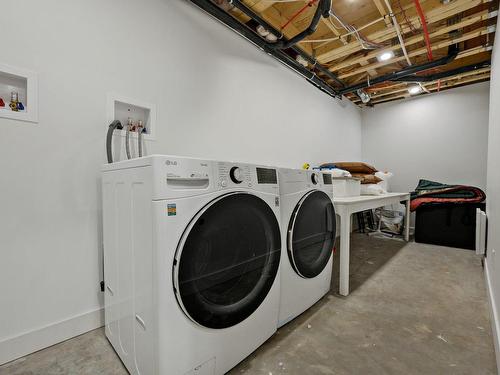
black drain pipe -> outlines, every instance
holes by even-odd
[[[410,75],[412,76],[403,77],[392,81],[405,82],[431,82],[450,77],[456,75],[484,68],[490,67],[492,61],[488,60],[477,64],[474,64],[434,74],[422,76]]]
[[[291,47],[305,38],[315,32],[321,17],[328,18],[330,14],[331,4],[331,0],[320,0],[313,17],[309,27],[292,38],[287,41],[283,40],[279,40],[277,43],[273,44],[274,48],[282,49],[286,49]]]
[[[292,42],[295,43],[286,48],[286,44],[281,45],[280,42],[289,43],[289,42],[280,31],[276,29],[259,15],[239,0],[230,0],[230,4],[237,8],[247,16],[252,19],[281,40],[277,43],[271,43],[263,40],[270,48],[275,49],[273,48],[280,49],[289,48],[302,57],[310,64],[314,66],[319,71],[327,76],[337,84],[342,87],[345,87],[345,84],[332,72],[323,66],[315,59],[295,45],[298,41]],[[319,4],[317,11],[322,10]],[[293,38],[296,39],[300,34]],[[197,1],[191,0],[193,2],[197,3]],[[304,35],[301,39],[305,37]]]
[[[447,64],[455,59],[458,53],[458,49],[455,45],[449,49],[448,55],[440,59],[425,63],[420,65],[416,65],[408,67],[399,71],[375,78],[369,82],[362,83],[348,87],[339,91],[340,94],[343,95],[380,83],[388,81],[398,81],[413,74]]]
[[[228,13],[209,0],[190,0],[190,1],[209,14],[254,44],[261,49],[301,75],[306,78],[309,82],[329,95],[333,97],[340,97],[339,93],[326,82],[322,79],[299,63],[293,58],[281,50],[272,48],[269,45],[270,43],[264,40],[251,29],[237,20]],[[238,0],[233,0],[233,4],[235,7]]]

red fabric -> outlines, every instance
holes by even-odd
[[[423,204],[436,203],[480,203],[485,199],[478,197],[480,198],[439,198],[425,197],[417,198],[412,200],[410,205],[410,209],[413,213],[419,206]]]
[[[485,194],[481,189],[469,186],[455,186],[455,187],[438,190],[430,191],[421,194],[416,198],[412,199],[410,205],[410,209],[413,213],[419,206],[423,204],[436,203],[478,203],[483,202],[486,198]],[[452,192],[458,190],[469,190],[474,192],[476,196],[473,198],[452,198],[446,197],[447,198],[432,197],[442,192],[443,193]]]

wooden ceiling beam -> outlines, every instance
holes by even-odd
[[[450,88],[455,86],[462,85],[479,81],[490,79],[490,72],[472,76],[466,79],[450,79],[446,82],[441,84],[441,90],[443,89]],[[380,104],[386,102],[392,101],[409,97],[411,96],[408,92],[404,94],[398,94],[388,97],[382,98],[378,100],[374,100],[371,104]],[[435,92],[438,88],[438,83],[434,82],[423,85],[431,92]]]
[[[327,19],[321,17],[320,21],[336,36],[340,36],[341,34],[334,26],[331,22],[331,18]]]
[[[264,12],[266,10],[274,5],[274,2],[269,0],[262,0],[252,1],[246,0],[245,3],[254,11],[260,13]]]
[[[489,75],[479,77],[475,78],[465,81],[458,81],[450,84],[442,85],[440,89],[441,91],[451,89],[455,87],[460,86],[476,83],[478,83],[482,81],[486,81],[490,79]],[[374,105],[387,103],[412,97],[413,96],[408,93],[403,94],[377,101],[373,103]],[[436,86],[432,88],[426,88],[430,92],[421,95],[426,95],[430,93],[434,93],[438,91]]]
[[[370,95],[372,100],[389,96],[402,92],[407,91],[409,83],[403,82],[391,86],[382,88],[375,94]],[[490,74],[491,68],[489,67],[485,67],[474,71],[466,72],[452,76],[440,79],[442,83],[455,80],[486,73]],[[424,86],[429,85],[436,84],[440,80],[436,80],[431,82],[423,83]],[[352,101],[359,105],[362,102],[356,98],[356,99]],[[388,89],[391,91],[383,91]]]
[[[391,94],[403,86],[407,87],[405,81],[400,83],[396,83],[390,84],[387,83],[376,85],[366,89],[365,90],[372,95],[378,95],[379,93],[385,95],[389,95]],[[491,51],[491,46],[478,46],[480,47],[475,47],[468,50],[463,51],[459,57],[460,58],[464,58],[468,57],[485,52]],[[475,71],[471,71],[473,72],[463,73],[463,75],[467,75],[476,74]],[[457,76],[454,76],[450,78],[444,78],[446,79],[450,79]],[[483,69],[489,69],[488,67]]]
[[[441,79],[442,82],[446,82],[452,80],[461,79],[467,77],[490,72],[490,68],[488,67],[469,72],[462,73],[454,76],[448,77]],[[404,83],[403,87],[387,92],[383,92],[371,95],[372,100],[382,97],[388,96],[400,92],[407,91],[408,83]],[[433,82],[423,83],[424,86],[432,84],[437,83],[437,81],[431,81]]]
[[[455,15],[474,8],[482,4],[490,2],[492,0],[457,0],[440,6],[433,9],[426,14],[427,23],[430,24],[444,20]],[[333,49],[321,51],[317,51],[317,58],[319,62],[324,64],[329,62],[352,54],[361,51],[362,48],[357,41],[355,41],[343,46]],[[370,34],[367,38],[377,43],[382,43],[396,37],[396,33],[393,27],[390,27]],[[420,27],[420,21],[418,15],[409,19],[409,22],[413,25],[412,27],[419,29]],[[403,24],[401,27],[403,34],[410,32],[411,30],[409,25]]]
[[[268,7],[265,11],[261,13],[261,17],[272,26],[276,29],[280,31],[282,25],[287,22],[287,18],[286,20],[275,7]],[[286,29],[282,31],[285,37],[290,38],[296,35],[302,31],[297,28],[292,22],[286,28]],[[306,52],[311,55],[313,54],[312,47],[309,45],[301,45],[300,48]]]
[[[392,22],[391,22],[387,12],[385,6],[383,5],[381,0],[373,0],[374,3],[381,16],[384,17],[384,21],[386,25],[386,27],[390,27],[392,26]]]
[[[476,24],[490,18],[490,14],[488,10],[484,10],[473,15],[466,17],[459,22],[453,25],[442,27],[429,35],[430,38],[434,38],[438,36],[444,35],[452,31]],[[360,64],[369,60],[377,58],[381,51],[374,51],[362,56],[358,56],[344,61],[329,68],[332,72],[334,72],[356,64]],[[404,40],[407,47],[418,43],[424,41],[424,35],[417,35]],[[383,51],[398,51],[402,47],[398,44],[387,48]],[[391,62],[392,59],[388,61]]]
[[[473,39],[481,36],[486,35],[495,31],[493,27],[483,27],[481,28],[462,35],[461,37],[455,38],[450,39],[438,42],[433,42],[431,48],[434,51],[440,49],[445,48],[454,44]],[[361,74],[366,73],[367,69],[376,69],[405,60],[405,56],[400,56],[389,61],[385,61],[373,63],[346,73],[339,76],[340,79],[344,79]],[[427,52],[426,46],[412,51],[407,54],[411,57],[414,57],[426,54]],[[456,57],[459,58],[460,54]]]

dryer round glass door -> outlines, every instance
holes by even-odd
[[[186,314],[194,321],[203,326],[216,329],[225,328],[238,324],[251,315],[262,303],[272,287],[279,267],[281,243],[279,225],[275,214],[266,202],[254,195],[246,193],[232,193],[219,198],[209,204],[193,219],[180,242],[177,251],[174,269],[174,281],[177,299]]]
[[[289,259],[295,271],[303,278],[313,278],[319,275],[324,269],[328,263],[335,243],[336,228],[335,211],[330,197],[325,193],[321,191],[311,191],[304,196],[299,202],[293,211],[288,228],[287,245]]]

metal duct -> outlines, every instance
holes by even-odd
[[[420,76],[413,75],[393,80],[393,81],[404,82],[431,82],[450,77],[459,74],[465,73],[476,70],[486,68],[491,66],[491,62],[492,61],[488,60],[483,62],[462,67],[430,75]]]
[[[447,64],[455,59],[458,53],[458,48],[455,46],[449,49],[449,53],[446,57],[419,65],[414,65],[403,69],[399,71],[375,78],[369,82],[362,83],[345,88],[339,91],[340,94],[343,95],[362,89],[369,87],[376,84],[388,81],[397,81],[403,78],[417,73],[423,71]]]
[[[317,26],[321,18],[329,18],[330,14],[331,4],[331,0],[320,0],[313,17],[309,27],[292,38],[290,40],[286,41],[282,39],[273,45],[274,48],[282,49],[286,49],[291,47],[316,31]]]
[[[249,8],[239,0],[232,0],[232,5],[234,6],[246,15],[262,26],[277,37],[280,37],[282,41],[288,40],[282,35],[281,31],[276,29],[255,12]],[[317,69],[319,71],[335,82],[341,87],[345,87],[345,84],[332,72],[320,64],[317,60],[313,58],[297,46],[293,45],[293,46],[288,47],[296,53],[301,56]],[[273,49],[276,43],[266,43]],[[204,0],[190,0],[198,5],[198,2]]]
[[[338,91],[333,88],[326,82],[314,73],[307,69],[290,56],[281,50],[270,47],[270,43],[266,41],[256,34],[254,30],[241,23],[211,1],[209,0],[190,0],[190,1],[209,14],[257,46],[261,49],[304,77],[312,84],[332,97],[339,97]],[[243,11],[239,6],[239,0],[233,0],[233,5]],[[302,56],[307,56],[307,53]],[[308,61],[312,58],[309,57]]]

